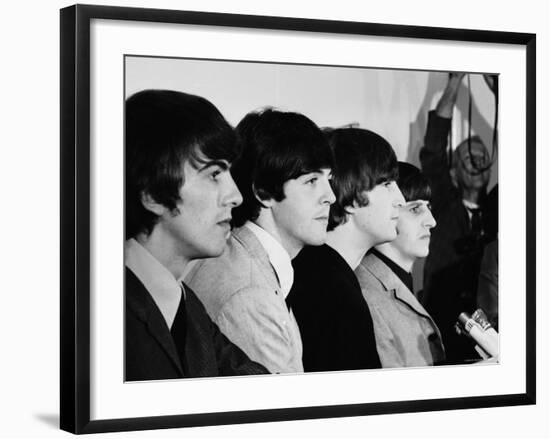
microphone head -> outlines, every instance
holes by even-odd
[[[468,321],[471,318],[469,314],[465,312],[462,312],[458,317],[458,322],[464,327],[465,327]]]

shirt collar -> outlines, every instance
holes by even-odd
[[[471,201],[464,199],[462,201],[464,205],[467,209],[472,210],[479,209],[480,206],[477,204]]]
[[[475,210],[479,209],[480,207],[479,205],[468,200],[464,199],[461,201],[466,209],[470,222],[472,219],[474,209]]]
[[[245,225],[257,238],[260,242],[262,246],[266,251],[270,262],[278,278],[281,289],[285,298],[289,293],[293,283],[294,277],[294,273],[290,257],[288,253],[279,241],[266,231],[251,221],[247,221]]]
[[[142,283],[150,294],[158,307],[167,324],[168,328],[171,328],[181,299],[182,291],[182,286],[166,268],[144,247],[132,238],[125,242],[125,264],[127,268],[131,270]]]

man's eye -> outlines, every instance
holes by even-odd
[[[318,179],[318,177],[313,177],[306,180],[306,184],[308,184],[312,185],[316,183]]]
[[[217,180],[217,177],[223,172],[219,169],[215,170],[210,174],[210,176],[213,180]]]
[[[410,208],[410,211],[415,214],[421,213],[420,212],[420,206],[414,206]]]

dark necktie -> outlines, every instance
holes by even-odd
[[[187,321],[186,314],[185,297],[182,289],[181,299],[171,329],[171,334],[173,339],[180,358],[181,363],[185,371],[185,353]]]
[[[471,233],[477,241],[479,239],[483,236],[482,214],[480,208],[470,209],[469,210],[471,214]]]

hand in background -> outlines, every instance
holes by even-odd
[[[452,118],[453,110],[461,83],[465,73],[461,72],[453,72],[449,74],[448,81],[445,89],[436,107],[436,112],[438,116],[449,119]]]

